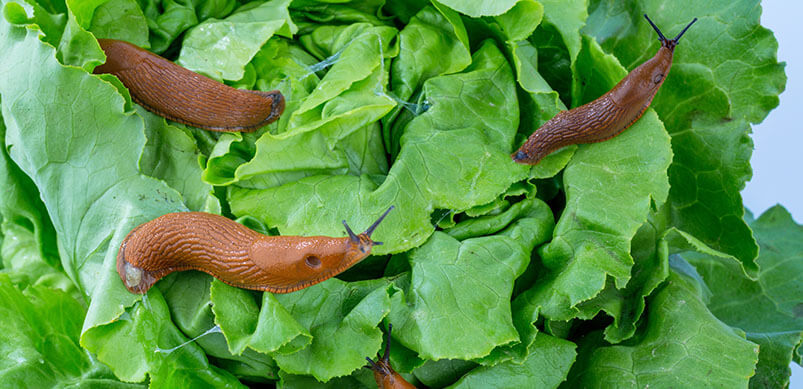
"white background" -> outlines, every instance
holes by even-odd
[[[798,224],[803,223],[803,130],[803,65],[803,18],[803,2],[792,0],[764,0],[762,2],[763,12],[760,24],[773,31],[779,44],[778,59],[786,62],[785,70],[788,78],[786,89],[780,96],[780,105],[770,113],[763,123],[753,126],[755,148],[751,161],[753,169],[753,177],[742,193],[745,205],[757,217],[768,208],[779,202],[789,211]],[[793,362],[790,389],[803,389],[803,368]]]

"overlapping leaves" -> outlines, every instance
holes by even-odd
[[[48,360],[47,369],[87,380],[149,381],[151,386],[239,386],[237,378],[258,382],[279,380],[286,388],[321,384],[372,387],[372,374],[360,366],[381,348],[383,322],[394,323],[392,363],[411,380],[434,387],[557,386],[565,379],[582,386],[604,386],[626,374],[633,387],[709,382],[726,385],[762,384],[784,384],[784,369],[800,343],[795,285],[780,283],[778,274],[802,274],[792,261],[803,249],[794,244],[798,228],[778,209],[752,223],[764,254],[754,263],[756,248],[737,193],[749,175],[749,123],[759,122],[776,103],[784,81],[771,34],[759,26],[755,0],[671,9],[664,0],[626,2],[526,0],[488,3],[475,0],[387,2],[109,0],[65,3],[4,1],[0,35],[0,87],[4,132],[2,216],[3,295],[0,307],[16,318],[6,325],[18,345],[40,336],[61,339],[53,344],[21,346],[23,366],[33,366],[48,349],[73,365]],[[266,233],[343,235],[341,219],[361,230],[392,204],[397,206],[373,237],[386,243],[344,276],[286,296],[235,289],[199,273],[180,273],[166,278],[143,299],[126,292],[113,268],[117,246],[131,227],[164,213],[191,209],[233,214]],[[238,87],[282,91],[288,105],[279,121],[253,134],[210,134],[171,124],[135,106],[115,78],[87,74],[104,59],[94,37],[130,40],[190,67]],[[669,35],[693,16],[701,18],[679,45],[671,75],[645,116],[619,137],[604,143],[565,148],[531,169],[511,162],[509,152],[559,110],[597,98],[654,52],[654,34],[640,18],[644,11]],[[774,327],[755,316],[735,316],[728,304],[759,298]],[[669,251],[681,252],[697,271],[678,259],[669,271]],[[53,304],[66,307],[63,317],[49,314]],[[73,295],[89,302],[85,312]],[[54,325],[37,326],[47,316]]]

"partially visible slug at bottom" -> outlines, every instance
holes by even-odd
[[[367,356],[366,359],[370,364],[366,367],[371,369],[374,373],[374,377],[377,383],[379,389],[416,389],[416,387],[407,381],[398,373],[392,368],[389,360],[391,339],[392,324],[388,324],[386,345],[384,353],[376,362]]]

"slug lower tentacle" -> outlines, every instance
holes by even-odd
[[[697,19],[692,20],[673,40],[666,39],[645,13],[645,17],[658,34],[662,46],[653,57],[634,69],[611,90],[594,101],[567,111],[560,112],[534,132],[520,148],[511,155],[514,161],[523,164],[537,164],[543,157],[567,145],[598,142],[612,138],[628,128],[642,116],[663,83],[671,67],[674,50],[680,38]]]
[[[390,207],[368,230],[355,235],[347,225],[348,237],[338,238],[319,236],[308,237],[294,236],[265,236],[223,216],[201,212],[170,213],[136,227],[123,240],[117,255],[117,271],[127,289],[133,293],[144,293],[157,281],[173,271],[196,270],[205,272],[232,286],[276,293],[289,293],[316,284],[339,274],[369,255],[373,246],[382,243],[372,241],[370,235],[393,207]]]
[[[97,39],[107,58],[105,63],[95,68],[94,73],[109,73],[117,76],[126,88],[128,88],[134,101],[150,111],[171,120],[200,128],[219,131],[253,131],[277,120],[284,110],[285,105],[284,96],[278,91],[265,92],[233,88],[177,65],[164,58],[124,41],[109,39]]]

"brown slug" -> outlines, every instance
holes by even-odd
[[[278,91],[265,92],[233,88],[177,65],[164,58],[125,41],[110,39],[97,39],[107,58],[105,63],[95,68],[94,73],[109,73],[115,75],[130,92],[133,100],[149,111],[171,120],[199,128],[218,131],[254,131],[278,119],[285,107],[284,96]]]
[[[416,387],[407,381],[398,373],[392,368],[389,359],[389,354],[391,339],[392,324],[388,324],[388,328],[387,337],[385,350],[383,355],[375,363],[371,358],[367,357],[366,358],[370,365],[364,367],[370,368],[374,373],[374,377],[379,389],[416,389]]]
[[[662,46],[653,57],[634,69],[611,90],[594,101],[567,111],[560,112],[534,132],[527,140],[511,157],[516,163],[535,165],[544,157],[556,150],[572,144],[600,142],[614,137],[632,125],[642,116],[663,83],[670,69],[674,50],[680,38],[697,19],[696,17],[672,40],[667,39],[649,18],[644,16],[658,34]]]
[[[205,272],[232,286],[276,293],[290,293],[321,282],[339,274],[369,255],[373,246],[383,243],[371,241],[371,234],[394,207],[390,206],[365,232],[356,235],[343,220],[348,236],[341,238],[318,236],[305,237],[297,236],[269,236],[263,235],[223,216],[201,212],[183,212],[167,214],[134,228],[125,238],[120,246],[117,257],[117,271],[125,286],[132,293],[145,293],[157,280],[174,271],[197,270]]]

